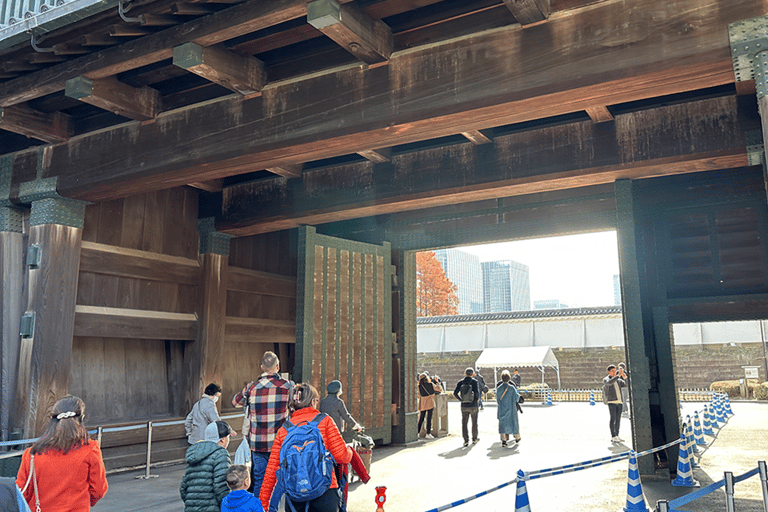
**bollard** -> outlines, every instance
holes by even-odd
[[[732,472],[728,471],[724,472],[725,480],[726,506],[727,512],[735,512],[734,489],[734,478]]]
[[[768,472],[766,468],[766,461],[758,461],[758,465],[760,477],[762,491],[764,503],[763,504],[765,512],[768,512]]]
[[[669,508],[668,501],[666,500],[661,500],[657,501],[657,511],[660,512],[669,512]]]
[[[159,475],[151,475],[150,472],[151,448],[152,438],[152,433],[153,429],[151,420],[147,424],[147,449],[146,466],[145,475],[137,476],[136,479],[142,479],[157,478]]]
[[[103,431],[103,427],[101,426],[100,425],[97,429],[97,443],[99,447],[101,449]]]
[[[374,489],[376,489],[377,494],[375,498],[375,503],[376,501],[377,507],[376,512],[384,512],[383,504],[386,502],[386,497],[385,493],[387,488],[384,486],[378,486]]]

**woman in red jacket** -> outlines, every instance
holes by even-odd
[[[24,489],[23,495],[32,510],[41,510],[47,512],[88,512],[93,505],[106,494],[108,487],[102,455],[97,442],[90,439],[84,426],[84,417],[85,405],[79,397],[67,396],[56,402],[53,407],[49,426],[41,438],[30,448],[23,453],[21,465],[17,475],[16,483],[20,489]]]
[[[290,420],[292,424],[297,426],[311,421],[320,413],[317,409],[320,400],[318,392],[311,384],[302,383],[295,386],[289,401]],[[334,422],[330,417],[326,416],[320,422],[318,426],[326,448],[332,455],[336,464],[348,464],[352,458],[352,450],[345,443]],[[286,428],[281,427],[278,431],[272,447],[264,479],[259,496],[265,510],[269,509],[270,500],[276,483],[276,472],[280,463],[280,453],[282,444],[287,434]],[[324,494],[309,502],[308,512],[338,512],[340,500],[338,492],[338,483],[334,473],[331,486]],[[304,503],[295,503],[301,506],[300,510],[304,510]],[[286,502],[291,499],[286,494]]]

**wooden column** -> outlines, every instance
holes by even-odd
[[[184,410],[190,410],[195,401],[199,399],[208,383],[214,382],[222,386],[224,377],[222,355],[225,330],[229,252],[230,241],[233,236],[215,232],[214,218],[199,219],[198,228],[200,239],[200,258],[202,269],[202,297],[198,313],[198,338],[186,347],[184,361],[187,377],[187,396],[185,397]]]
[[[397,250],[396,277],[393,288],[392,303],[393,323],[393,332],[397,335],[396,351],[393,362],[393,369],[397,368],[398,386],[399,391],[398,395],[393,394],[393,402],[397,400],[397,424],[392,431],[392,442],[397,443],[404,443],[417,440],[417,430],[418,416],[415,385],[417,348],[416,339],[416,260],[414,251]]]
[[[19,326],[23,306],[24,254],[23,211],[3,205],[0,209],[0,345],[0,415],[0,441],[8,440],[13,429],[23,427],[18,422],[19,415],[15,413],[11,421],[11,410],[14,406],[15,394],[18,375],[19,355],[21,344],[19,333]]]
[[[48,424],[47,410],[57,401],[68,393],[81,243],[85,203],[59,197],[54,189],[46,188],[49,184],[42,180],[22,187],[19,194],[22,201],[31,203],[29,246],[39,246],[39,264],[29,268],[27,309],[24,315],[35,319],[27,337],[23,337],[17,392],[17,401],[24,412],[24,433],[28,438],[41,435]]]

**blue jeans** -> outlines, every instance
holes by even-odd
[[[254,493],[257,497],[261,488],[266,470],[270,454],[267,452],[252,452],[253,472],[253,479]]]

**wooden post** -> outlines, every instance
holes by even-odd
[[[206,385],[212,381],[222,386],[223,370],[222,350],[225,328],[229,250],[231,235],[215,232],[213,217],[199,220],[198,229],[200,236],[200,259],[202,267],[202,296],[198,317],[198,336],[194,343],[188,345],[185,352],[185,364],[187,379],[187,396],[184,404],[185,410],[189,410],[196,400],[201,396]]]
[[[22,187],[20,194],[22,201],[31,202],[29,246],[40,245],[40,261],[36,268],[29,268],[27,313],[34,314],[33,328],[22,342],[17,393],[17,401],[23,411],[25,436],[30,437],[38,436],[43,433],[48,423],[47,412],[56,400],[66,395],[68,390],[72,353],[72,343],[79,269],[79,263],[85,203],[59,197],[54,189],[40,192],[40,182],[33,182],[29,188]]]
[[[24,253],[23,212],[17,208],[0,207],[0,286],[0,347],[2,347],[0,361],[0,440],[7,441],[12,430],[23,425],[11,423],[11,411],[15,397],[20,347],[19,325],[24,301],[24,289],[23,285],[24,275],[23,257]],[[18,421],[19,416],[14,413],[14,421]]]

